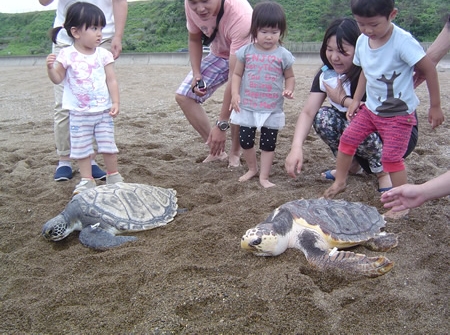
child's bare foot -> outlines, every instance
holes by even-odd
[[[341,193],[346,189],[346,185],[344,184],[338,184],[335,182],[334,182],[331,187],[330,187],[323,193],[324,198],[334,198],[337,194]]]
[[[409,209],[401,210],[403,211],[394,212],[392,209],[390,210],[384,214],[384,216],[385,218],[394,220],[401,219],[405,217],[406,217],[410,210]]]
[[[238,155],[231,155],[230,153],[228,160],[229,158],[229,162],[228,166],[229,168],[238,167],[241,165],[240,162],[240,156]]]
[[[222,161],[226,160],[228,156],[226,152],[222,152],[221,154],[217,155],[208,155],[204,161],[202,162],[205,163],[216,161]]]
[[[243,182],[248,180],[254,177],[258,172],[258,171],[249,170],[248,172],[243,175],[239,178],[239,182]]]
[[[270,180],[264,179],[260,179],[260,184],[265,188],[269,188],[275,186],[277,186],[269,181]]]

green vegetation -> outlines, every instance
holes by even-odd
[[[184,0],[151,0],[129,3],[129,12],[123,44],[124,52],[165,52],[174,51],[187,45],[186,23],[184,13]],[[51,49],[51,42],[48,34],[54,19],[55,11],[45,11],[32,13],[14,14],[6,14],[0,13],[0,55],[34,55],[47,54]],[[279,0],[285,9],[287,17],[289,29],[286,42],[315,42],[320,41],[327,26],[335,17],[350,16],[349,0]],[[448,0],[399,0],[395,2],[399,9],[399,13],[395,21],[397,25],[409,31],[421,42],[433,41],[442,28],[444,19],[449,12]],[[261,0],[248,1],[253,5]]]

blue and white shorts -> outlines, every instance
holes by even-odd
[[[114,136],[114,124],[113,119],[109,114],[109,109],[102,112],[82,112],[70,111],[70,133],[71,149],[70,158],[75,159],[82,159],[88,157],[94,153],[93,144],[93,139],[95,138],[98,148],[98,153],[104,153],[111,154],[118,153],[118,149],[115,143]]]

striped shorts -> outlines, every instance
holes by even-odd
[[[94,153],[93,144],[93,139],[96,140],[98,148],[98,153],[104,153],[111,154],[118,153],[118,149],[115,143],[114,136],[114,124],[113,119],[109,114],[109,109],[102,112],[82,112],[70,111],[70,135],[71,147],[70,158],[75,159],[82,159],[88,157]]]
[[[202,98],[192,92],[193,76],[192,71],[188,74],[175,93],[191,98],[200,103],[202,103],[208,99],[220,86],[227,82],[229,71],[229,62],[228,60],[214,55],[211,53],[201,60],[201,71],[202,77],[207,87],[207,93]]]

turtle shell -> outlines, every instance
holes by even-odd
[[[354,242],[365,241],[380,233],[380,229],[385,226],[385,220],[375,207],[356,202],[349,202],[342,200],[336,200],[320,198],[321,199],[312,199],[306,200],[304,199],[288,202],[280,206],[279,209],[285,209],[289,211],[295,219],[303,218],[310,226],[318,226],[324,234],[330,236],[333,240],[345,242]]]
[[[98,221],[103,228],[110,228],[109,230],[114,231],[114,227],[118,232],[131,231],[140,231],[155,228],[159,226],[164,225],[173,220],[177,212],[177,199],[175,190],[142,184],[128,183],[117,183],[115,184],[98,186],[83,192],[75,196],[71,201],[78,209],[79,213],[79,217],[84,227]]]

